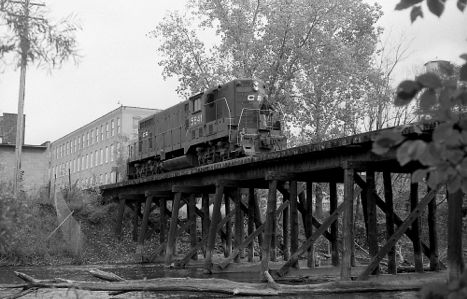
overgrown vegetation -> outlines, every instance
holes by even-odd
[[[102,198],[97,192],[83,191],[76,188],[63,190],[68,207],[72,210],[74,219],[79,222],[84,238],[84,246],[81,254],[74,254],[72,249],[63,236],[61,230],[56,228],[60,225],[52,198],[49,198],[49,193],[47,189],[31,194],[22,193],[18,201],[14,198],[12,184],[1,182],[0,187],[0,265],[29,265],[101,263],[133,262],[136,243],[131,240],[131,233],[130,229],[131,213],[127,211],[124,218],[124,241],[118,241],[114,233],[116,205],[112,203],[103,203]]]

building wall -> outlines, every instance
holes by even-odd
[[[127,156],[126,149],[128,145],[128,141],[134,133],[132,124],[133,119],[141,118],[157,112],[159,110],[151,109],[121,106],[92,122],[57,140],[51,144],[50,168],[49,175],[51,181],[58,185],[76,184],[82,188],[86,188],[114,182],[124,180],[126,168],[125,165]]]
[[[41,188],[48,186],[48,166],[49,162],[48,151],[48,144],[38,146],[24,145],[22,151],[21,168],[23,172],[22,186],[22,190],[29,192],[37,191]],[[15,146],[13,145],[0,144],[0,180],[3,182],[13,182],[14,177],[15,159]]]
[[[17,117],[17,114],[11,113],[3,113],[3,115],[0,115],[0,144],[16,144]],[[23,145],[24,143],[24,137],[25,119],[27,118],[23,114],[24,118],[23,133]]]

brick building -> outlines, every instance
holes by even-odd
[[[81,188],[85,188],[122,180],[126,174],[126,163],[129,140],[137,138],[138,120],[160,111],[155,109],[121,106],[59,139],[50,144],[50,164],[49,173],[51,181],[57,185],[76,184]]]
[[[11,144],[15,145],[16,143],[17,118],[17,114],[13,113],[3,113],[3,115],[0,115],[0,144]],[[23,126],[23,145],[24,143],[24,137],[25,133],[24,128],[26,126]],[[25,125],[25,115],[23,115],[24,123]]]
[[[49,144],[49,141],[41,145],[23,145],[22,149],[21,164],[22,175],[21,190],[22,190],[28,193],[41,190],[40,189],[48,186],[48,167],[49,161],[47,152]],[[13,182],[14,177],[15,159],[15,144],[0,144],[0,177],[2,182]]]
[[[21,160],[22,179],[21,184],[21,190],[25,191],[28,193],[38,191],[42,188],[47,187],[48,183],[48,171],[49,159],[48,152],[49,142],[39,145],[24,145],[24,132],[23,130],[23,142]],[[14,178],[15,160],[15,152],[17,121],[17,114],[11,113],[3,113],[0,117],[0,182],[5,183],[13,183]]]

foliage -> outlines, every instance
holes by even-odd
[[[373,151],[378,154],[385,154],[390,148],[395,148],[398,161],[402,166],[412,161],[417,161],[423,166],[412,174],[413,180],[419,182],[426,180],[429,187],[434,188],[447,184],[448,192],[454,192],[460,189],[467,193],[467,119],[464,114],[467,103],[467,63],[462,64],[456,75],[454,65],[442,61],[438,63],[439,72],[429,72],[419,75],[413,80],[405,80],[399,84],[394,102],[396,106],[406,105],[414,100],[418,100],[420,112],[429,120],[439,124],[433,129],[432,140],[428,141],[420,139],[410,139],[403,136],[400,130],[387,131],[376,140],[373,145]],[[442,13],[444,8],[444,2],[427,0],[427,4],[430,11],[439,17]],[[420,6],[413,6],[423,1],[403,0],[396,6],[396,10],[412,7],[412,11],[421,11]],[[465,7],[465,1],[459,0],[458,5],[459,10],[463,11]],[[467,53],[460,56],[467,61]]]
[[[0,45],[0,61],[7,65],[6,60],[11,60],[15,62],[19,68],[22,54],[26,55],[28,63],[34,64],[39,67],[54,68],[60,67],[67,59],[71,58],[77,61],[78,56],[77,43],[75,37],[75,33],[81,28],[72,16],[56,22],[54,22],[47,18],[47,13],[44,6],[31,3],[26,9],[30,17],[24,18],[25,10],[24,5],[17,1],[4,0],[0,0],[0,29],[6,33],[2,38]]]
[[[38,192],[30,195],[22,193],[18,200],[13,195],[11,184],[0,182],[0,263],[15,264],[35,263],[38,260],[51,261],[57,256],[69,256],[70,254],[59,234],[57,234],[50,238],[47,238],[49,233],[57,226],[55,210],[47,195],[43,192]]]
[[[381,14],[380,7],[369,5],[360,0],[346,1],[282,1],[278,0],[248,1],[219,0],[215,1],[191,0],[187,15],[171,12],[149,35],[159,41],[159,65],[163,67],[163,76],[168,77],[177,77],[180,83],[177,92],[183,96],[187,96],[220,82],[224,82],[234,78],[254,77],[269,83],[269,98],[281,104],[291,124],[301,131],[296,133],[314,141],[344,135],[343,124],[356,121],[362,114],[362,100],[371,81],[382,74],[372,70],[371,64],[380,32],[375,24]],[[203,38],[206,32],[216,32],[216,40]],[[355,130],[357,125],[348,125],[347,131]],[[367,73],[372,73],[372,79],[368,78]]]

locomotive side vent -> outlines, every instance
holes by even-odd
[[[199,128],[199,137],[202,137],[203,135],[203,129],[201,128]]]
[[[213,132],[213,126],[211,123],[209,126],[209,134],[212,134]]]

